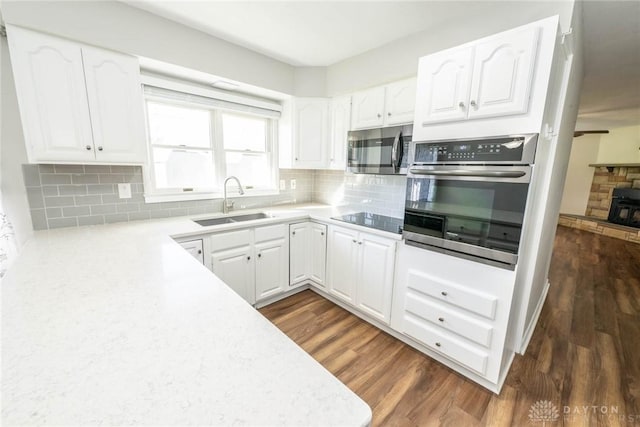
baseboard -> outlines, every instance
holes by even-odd
[[[543,293],[537,304],[534,314],[523,336],[523,340],[521,342],[519,353],[520,354],[524,355],[534,332],[540,316],[544,303],[546,300],[547,294],[550,287],[550,282],[547,280]]]
[[[270,298],[265,299],[255,303],[254,306],[257,309],[259,309],[269,305],[303,291],[308,289],[312,286],[308,283],[301,285],[296,285],[295,288],[285,292],[286,293],[279,294]]]

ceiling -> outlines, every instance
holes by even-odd
[[[475,1],[256,1],[123,0],[128,4],[167,18],[295,66],[328,66],[410,35],[453,22],[462,14],[481,14],[489,2]],[[585,0],[584,5],[585,78],[581,98],[577,129],[610,128],[640,124],[640,1],[601,1]],[[515,1],[504,0],[504,7],[518,5]]]

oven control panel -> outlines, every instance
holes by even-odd
[[[523,136],[503,137],[485,139],[458,141],[430,142],[415,142],[413,164],[451,163],[477,163],[486,164],[499,163],[532,163],[532,161],[525,161],[525,151],[532,151],[526,149],[527,137]]]

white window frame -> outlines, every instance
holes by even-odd
[[[147,133],[148,158],[147,167],[143,167],[144,191],[145,202],[150,203],[215,199],[222,199],[224,191],[222,186],[226,177],[226,159],[222,134],[222,122],[221,113],[226,112],[241,116],[254,116],[265,120],[267,125],[267,134],[265,150],[269,164],[271,186],[262,188],[244,187],[244,195],[238,194],[236,186],[229,186],[229,192],[235,198],[239,198],[279,194],[279,176],[277,144],[278,138],[278,119],[244,111],[238,111],[230,108],[210,107],[149,94],[144,94],[144,104]],[[209,111],[210,129],[210,148],[192,148],[196,150],[211,150],[212,158],[216,182],[212,189],[194,188],[190,191],[180,191],[176,189],[156,189],[154,177],[153,146],[150,139],[147,106],[148,101],[196,109]],[[186,92],[202,96],[207,95],[209,91],[196,87],[194,91]],[[190,86],[183,84],[179,84],[179,88],[183,91]],[[184,149],[184,146],[165,146],[169,148]],[[173,85],[169,84],[165,87],[173,90]],[[158,85],[155,78],[154,85]],[[186,148],[192,150],[191,146]]]

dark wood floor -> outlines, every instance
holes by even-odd
[[[549,401],[559,410],[559,420],[545,425],[640,425],[640,245],[564,227],[558,227],[550,274],[551,288],[526,355],[516,357],[500,395],[493,394],[310,291],[305,291],[260,310],[269,319],[371,406],[373,413],[373,425],[411,426],[452,425],[459,427],[478,425],[530,425],[529,410],[537,401]]]

